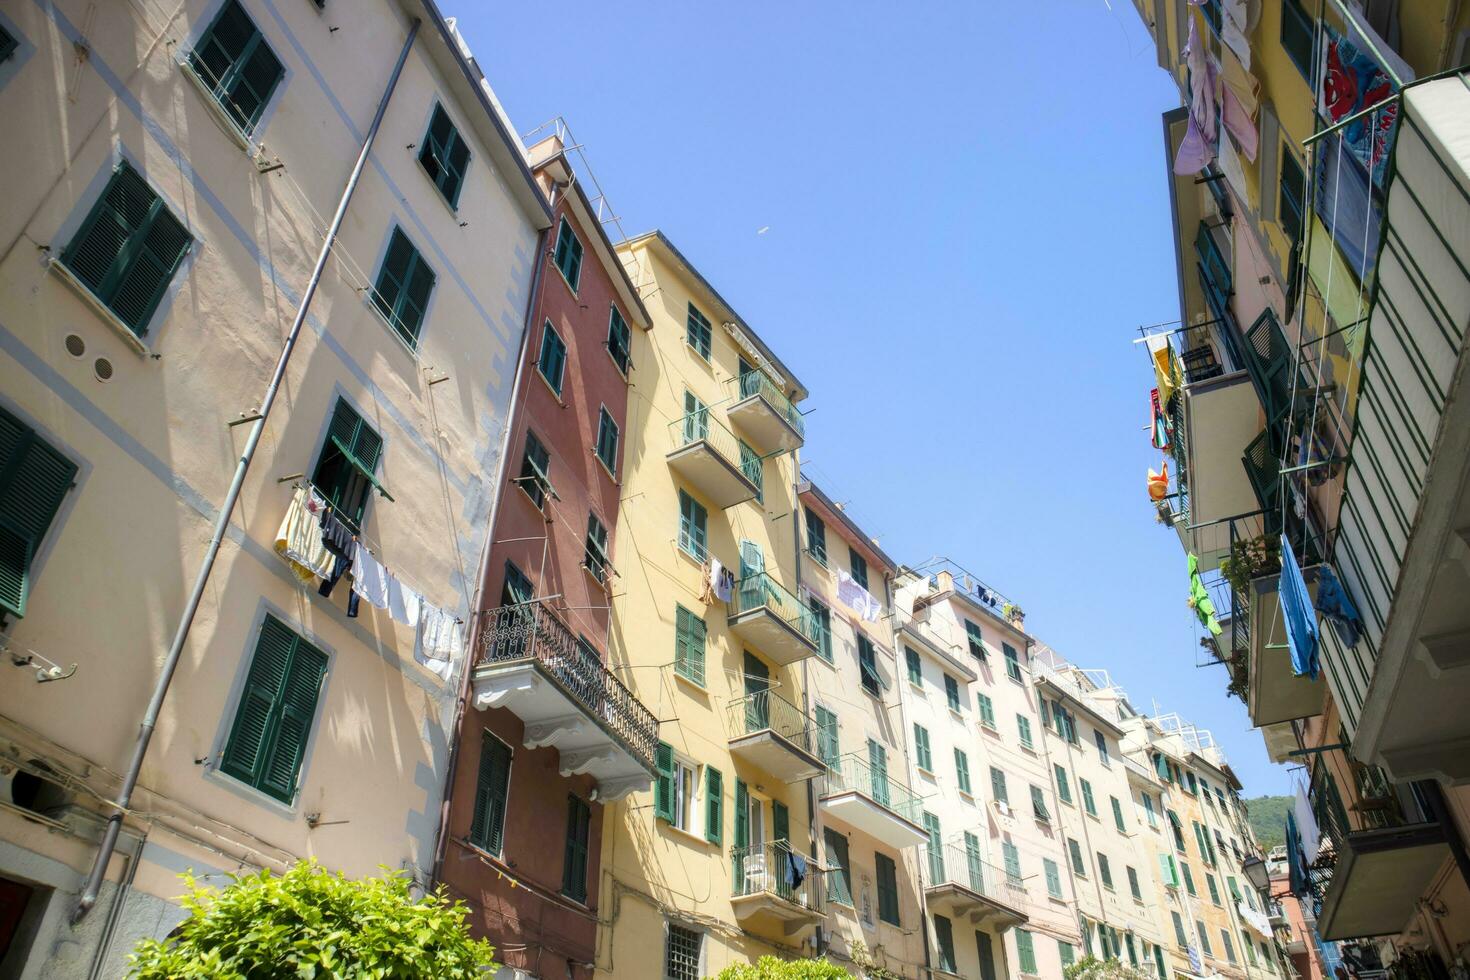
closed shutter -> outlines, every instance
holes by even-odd
[[[289,804],[294,796],[304,752],[326,670],[327,657],[269,614],[263,622],[243,693],[221,763],[221,770]]]
[[[587,874],[590,827],[590,809],[586,803],[572,794],[569,798],[569,812],[564,867],[563,893],[577,902],[584,902],[587,896]]]
[[[889,802],[889,793],[888,776],[886,766],[886,749],[879,743],[869,738],[868,743],[870,785],[868,788],[874,801],[885,807]]]
[[[1008,803],[1008,795],[1005,774],[1000,770],[991,766],[990,773],[993,799],[1001,802]]]
[[[373,299],[377,307],[410,346],[416,346],[423,319],[436,278],[401,228],[395,228],[379,272]]]
[[[711,766],[706,766],[706,821],[705,832],[706,840],[719,845],[722,841],[723,819],[723,801],[722,796],[723,786],[722,773]]]
[[[976,936],[981,974],[981,980],[997,980],[995,969],[992,942],[991,936],[987,933],[976,930]]]
[[[457,204],[469,158],[469,148],[441,105],[436,105],[419,159],[447,202],[453,207]]]
[[[984,893],[983,860],[980,849],[980,843],[977,836],[967,831],[964,835],[965,854],[970,888],[977,893]]]
[[[705,684],[705,655],[707,628],[703,620],[690,611],[681,606],[676,609],[676,652],[675,669],[683,677],[701,686]]]
[[[897,884],[896,865],[892,858],[880,853],[874,853],[880,919],[893,925],[900,925],[898,888]]]
[[[674,759],[672,746],[666,743],[660,742],[657,747],[656,754],[655,815],[657,819],[672,823],[674,815]]]
[[[225,111],[247,135],[258,120],[267,102],[284,75],[283,67],[253,22],[236,0],[229,0],[190,56],[190,64],[211,90]]]
[[[1062,894],[1059,869],[1055,862],[1045,858],[1044,865],[1046,886],[1049,897],[1062,898]]]
[[[284,74],[283,66],[258,31],[252,48],[246,58],[241,62],[236,79],[229,91],[230,104],[225,107],[247,133],[251,131],[261,115],[275,88]]]
[[[32,561],[75,477],[77,466],[38,438],[36,433],[7,411],[0,409],[0,611],[23,618],[30,587]]]
[[[779,801],[772,801],[772,840],[790,842],[789,831],[789,811],[785,804]]]
[[[498,854],[502,851],[504,822],[511,758],[511,749],[487,731],[483,735],[470,838],[476,845],[493,854]]]
[[[829,900],[851,906],[853,901],[850,883],[850,870],[848,840],[843,834],[830,828],[824,828],[824,835],[828,864],[831,869],[827,874],[828,884],[827,896]]]
[[[954,973],[956,968],[952,929],[952,924],[949,918],[935,913],[934,920],[936,938],[938,949],[939,970],[950,973]]]
[[[946,878],[941,840],[941,826],[938,816],[924,811],[921,820],[928,838],[926,849],[929,871],[930,884],[934,885],[944,882]]]
[[[821,760],[829,769],[836,770],[840,767],[840,749],[837,719],[834,713],[819,705],[814,709],[818,732],[818,753]]]
[[[1023,882],[1018,849],[1013,843],[1004,842],[1002,846],[1004,864],[1007,875],[1007,879],[1010,884],[1019,885]]]
[[[1037,968],[1032,935],[1028,931],[1017,929],[1016,934],[1020,972],[1028,974],[1037,974]]]

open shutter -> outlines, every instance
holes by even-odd
[[[479,846],[489,852],[497,854],[501,852],[506,800],[512,752],[509,747],[486,731],[483,737],[470,838]]]
[[[789,831],[789,810],[783,802],[772,800],[772,840],[790,842]]]
[[[381,266],[374,292],[373,300],[380,312],[391,321],[395,321],[395,309],[401,294],[406,285],[415,255],[415,249],[401,229],[395,228]]]
[[[251,785],[258,785],[269,756],[269,745],[279,720],[283,688],[291,665],[293,649],[297,638],[291,631],[272,616],[265,617],[221,763],[223,771]]]
[[[241,127],[248,133],[259,119],[271,95],[284,74],[283,65],[257,30],[253,47],[240,65],[234,82],[228,95],[231,104],[225,106]]]
[[[577,901],[585,901],[587,894],[586,884],[590,828],[590,809],[586,803],[574,795],[569,795],[568,824],[564,868],[563,893]]]
[[[749,798],[746,783],[742,780],[737,779],[735,784],[733,826],[733,843],[734,859],[731,864],[734,878],[733,887],[735,894],[744,894],[744,869],[747,858],[746,849],[749,845]]]
[[[721,844],[723,824],[722,773],[711,766],[706,766],[706,822],[705,835],[707,841],[717,844]]]
[[[24,615],[29,588],[31,562],[74,479],[77,466],[36,437],[35,433],[8,412],[0,408],[0,610],[20,617]]]
[[[327,658],[323,653],[299,638],[295,638],[294,650],[281,695],[278,721],[261,776],[260,789],[288,802],[294,797],[306,743],[315,714],[322,682],[326,672]]]
[[[656,763],[657,777],[655,787],[655,818],[672,823],[674,816],[674,759],[672,746],[666,743],[659,742],[656,753]]]
[[[884,806],[888,805],[889,796],[888,789],[888,777],[886,765],[886,749],[879,743],[869,738],[868,747],[870,774],[870,793],[874,801]]]
[[[980,850],[980,844],[978,838],[973,833],[965,832],[964,837],[965,852],[970,885],[971,889],[979,893],[984,893],[983,861]]]

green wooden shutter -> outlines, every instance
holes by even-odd
[[[975,892],[983,894],[984,890],[983,860],[980,849],[980,843],[978,837],[967,830],[963,835],[967,868],[970,888]]]
[[[1116,826],[1119,832],[1126,833],[1126,827],[1124,821],[1121,804],[1118,798],[1114,796],[1110,798],[1111,804]]]
[[[191,65],[235,123],[248,134],[258,120],[265,106],[284,75],[284,69],[256,26],[236,0],[229,0],[189,57]]]
[[[1017,928],[1016,933],[1020,973],[1037,974],[1037,969],[1033,940],[1031,933]]]
[[[868,789],[874,801],[885,807],[889,805],[889,784],[886,763],[886,748],[872,739],[868,739],[870,778]]]
[[[373,296],[374,305],[392,323],[395,318],[395,311],[407,280],[414,258],[414,247],[401,229],[395,228],[390,238],[389,244],[381,264]]]
[[[784,840],[790,843],[789,812],[785,804],[776,800],[772,800],[772,841],[780,841]]]
[[[586,803],[574,795],[569,795],[569,810],[562,893],[576,901],[583,902],[587,896],[587,873],[590,827],[590,809]]]
[[[940,819],[935,815],[926,811],[922,813],[922,824],[928,838],[926,850],[929,872],[930,884],[935,885],[946,881],[941,835]]]
[[[288,802],[293,798],[308,736],[314,719],[322,681],[325,676],[327,656],[297,637],[295,647],[281,696],[276,729],[261,776],[260,788]]]
[[[483,733],[472,819],[471,840],[479,847],[493,854],[499,854],[502,850],[505,810],[512,754],[508,746],[487,731]]]
[[[853,902],[850,867],[849,846],[847,838],[839,832],[829,827],[824,829],[824,837],[829,865],[834,869],[828,873],[827,899],[851,906]]]
[[[892,858],[880,853],[874,853],[879,909],[879,919],[894,925],[900,925],[899,900],[896,870],[896,865]]]
[[[956,967],[951,920],[947,917],[937,913],[933,916],[938,950],[938,965],[940,970],[949,973],[955,973]]]
[[[818,753],[821,760],[829,769],[836,770],[840,767],[840,745],[837,719],[835,714],[819,704],[814,711],[818,732]]]
[[[1014,885],[1019,885],[1023,882],[1018,848],[1012,843],[1007,841],[1002,843],[1003,860],[1008,882]]]
[[[1047,892],[1050,897],[1059,899],[1063,897],[1058,865],[1050,859],[1044,859],[1044,869]]]
[[[993,799],[1003,802],[1008,803],[1008,797],[1005,774],[999,768],[991,767],[990,772],[992,787],[992,793]]]
[[[36,433],[9,412],[0,408],[0,610],[18,618],[24,616],[31,582],[31,563],[75,478],[77,466],[38,438]]]
[[[656,751],[655,818],[672,823],[674,816],[674,758],[672,746],[660,741]]]
[[[723,786],[722,773],[711,766],[706,766],[706,821],[705,834],[706,840],[717,845],[721,843],[723,826],[723,803],[722,794]]]
[[[737,779],[735,785],[734,840],[734,847],[740,850],[749,846],[749,817],[748,810],[749,798],[747,785],[743,780]]]

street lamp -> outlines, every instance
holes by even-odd
[[[1269,872],[1265,861],[1257,855],[1251,855],[1244,860],[1241,865],[1242,871],[1252,885],[1260,892],[1265,892],[1269,887]]]

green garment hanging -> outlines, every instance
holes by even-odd
[[[1219,636],[1222,630],[1217,619],[1215,609],[1198,572],[1198,558],[1190,552],[1187,564],[1190,580],[1190,592],[1188,602],[1195,612],[1201,624],[1214,636]]]

